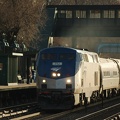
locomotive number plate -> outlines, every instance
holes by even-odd
[[[62,62],[53,62],[52,65],[62,65]]]

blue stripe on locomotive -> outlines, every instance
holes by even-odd
[[[53,48],[47,48],[41,51],[40,52],[38,58],[37,64],[37,68],[39,76],[47,78],[51,78],[52,79],[51,73],[53,72],[57,72],[61,73],[61,76],[57,78],[54,79],[66,78],[65,77],[73,76],[75,75],[76,57],[76,50],[69,48],[59,47],[55,47]],[[42,55],[44,54],[51,54],[56,55],[58,56],[53,59],[42,59]],[[66,55],[66,59],[59,59],[60,55],[61,54],[62,54]],[[68,55],[69,57],[69,53],[70,54],[74,55],[74,58],[72,59],[68,59],[67,56]]]

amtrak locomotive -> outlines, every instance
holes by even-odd
[[[84,104],[86,100],[89,104],[91,101],[98,100],[101,94],[101,92],[104,97],[108,97],[119,94],[120,90],[120,60],[118,59],[111,59],[99,58],[97,53],[65,47],[55,47],[51,48],[47,48],[42,50],[38,53],[36,65],[37,69],[37,73],[36,77],[37,83],[37,88],[38,102],[42,110],[43,109],[69,109],[79,104]]]

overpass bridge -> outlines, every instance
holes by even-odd
[[[49,38],[49,45],[57,46],[56,45],[62,46],[66,46],[76,48],[82,48],[87,49],[90,51],[98,52],[98,54],[100,50],[100,46],[104,45],[105,48],[105,44],[110,44],[108,49],[107,45],[105,50],[100,52],[105,53],[110,53],[109,57],[112,57],[113,52],[110,50],[115,48],[114,44],[120,44],[120,5],[47,5],[47,8],[49,19],[46,26],[47,26],[45,31],[49,30],[47,31]],[[119,49],[118,51],[114,50],[119,53]],[[118,48],[120,47],[119,45]]]

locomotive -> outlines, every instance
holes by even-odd
[[[120,60],[118,59],[112,59],[100,58],[97,53],[93,52],[66,47],[53,47],[51,48],[46,48],[40,51],[38,54],[36,62],[36,67],[37,71],[36,76],[37,94],[38,98],[38,102],[42,110],[43,109],[68,109],[72,108],[77,105],[81,104],[85,104],[85,102],[90,103],[91,101],[95,101],[99,99],[101,94],[106,98],[120,93]]]

